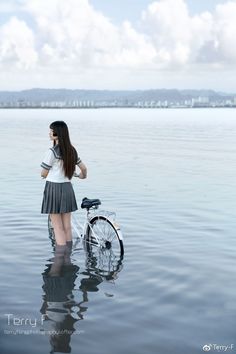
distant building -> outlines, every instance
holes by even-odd
[[[197,98],[192,98],[192,107],[209,107],[209,97],[204,97],[200,96]]]

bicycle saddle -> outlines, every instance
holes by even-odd
[[[85,197],[85,198],[82,199],[81,208],[84,209],[82,208],[90,209],[91,207],[101,205],[101,201],[98,199],[89,199]]]

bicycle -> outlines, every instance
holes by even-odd
[[[115,222],[116,214],[113,212],[98,209],[101,204],[100,199],[94,199],[82,198],[81,208],[87,210],[87,217],[83,226],[72,212],[72,234],[78,234],[74,243],[72,253],[76,248],[78,242],[82,240],[86,251],[90,257],[95,257],[100,260],[104,261],[104,257],[108,259],[108,263],[111,261],[123,258],[124,250],[123,237],[119,225]],[[50,237],[55,240],[55,235],[49,214],[48,219],[48,229]]]

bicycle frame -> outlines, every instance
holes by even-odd
[[[87,211],[87,217],[85,222],[83,226],[78,220],[78,224],[79,228],[73,222],[73,215],[72,218],[72,226],[80,236],[81,237],[77,237],[77,238],[85,240],[86,233],[88,232],[88,227],[91,231],[92,235],[96,242],[95,246],[97,247],[101,247],[102,245],[96,234],[93,229],[92,224],[89,222],[95,217],[103,216],[105,217],[116,227],[117,231],[121,231],[117,223],[114,223],[114,222],[116,215],[114,212],[111,212],[103,210],[98,210],[98,208],[99,207],[93,207]],[[122,240],[122,236],[120,232],[119,235]],[[80,231],[79,230],[80,227]]]
[[[77,246],[80,241],[83,241],[83,249],[93,255],[98,252],[100,258],[101,254],[106,254],[116,258],[124,255],[124,250],[122,233],[119,226],[116,222],[116,214],[117,213],[99,209],[99,205],[101,204],[100,200],[90,200],[84,197],[83,201],[87,199],[89,208],[84,206],[82,208],[87,210],[84,224],[80,223],[80,216],[76,213],[72,213],[71,218],[72,233],[73,245],[72,249],[73,251],[77,250]],[[55,235],[49,215],[48,220],[48,228],[50,237],[52,241],[53,247],[55,243]],[[92,202],[94,205],[90,206]]]

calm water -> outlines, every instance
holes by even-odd
[[[227,352],[236,352],[236,289],[235,285],[236,247],[235,229],[236,173],[236,118],[234,110],[163,110],[108,109],[100,110],[0,110],[1,191],[0,208],[1,262],[1,300],[0,304],[1,324],[1,353],[45,354],[53,352],[91,354],[155,354],[189,354],[202,353],[204,344],[234,345],[233,349],[228,348]],[[57,278],[47,277],[53,250],[48,234],[46,217],[40,214],[41,201],[44,184],[39,175],[41,160],[50,143],[48,137],[48,124],[55,119],[65,119],[71,130],[71,139],[89,170],[89,179],[73,182],[79,204],[82,197],[101,198],[104,209],[115,210],[125,238],[125,257],[116,274],[100,275],[93,266],[88,264],[83,248],[79,246],[72,258],[73,265]],[[50,313],[50,317],[41,324],[41,316]],[[83,213],[79,211],[79,219],[83,220]]]

